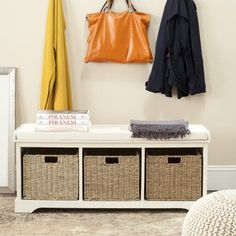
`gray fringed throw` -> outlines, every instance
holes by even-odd
[[[131,120],[130,123],[130,129],[133,134],[132,135],[133,138],[146,138],[150,140],[153,139],[160,139],[181,138],[185,137],[188,134],[190,134],[190,130],[188,128],[188,122],[183,120],[167,121],[145,121]]]

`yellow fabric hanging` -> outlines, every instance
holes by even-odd
[[[45,45],[42,79],[41,95],[40,110],[71,110],[72,108],[71,90],[70,83],[67,53],[65,36],[64,32],[66,28],[63,12],[61,0],[49,0],[49,6],[47,24],[46,32]]]

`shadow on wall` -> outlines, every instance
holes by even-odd
[[[206,94],[200,94],[180,99],[177,99],[175,91],[172,98],[167,97],[161,94],[148,94],[146,97],[144,107],[144,112],[146,115],[146,119],[161,120],[184,119],[192,123],[201,123],[202,115],[205,111],[206,107]]]
[[[21,81],[20,79],[22,78],[21,73],[21,69],[17,68],[16,71],[16,92],[15,90],[16,96],[16,102],[15,100],[16,106],[16,127],[20,125],[22,120],[22,114],[24,111],[23,107],[21,105],[21,98],[22,100],[24,96],[25,95],[20,92],[23,91]]]
[[[93,107],[92,113],[96,114],[94,122],[111,123],[129,123],[129,120],[137,116],[141,116],[143,111],[143,99],[145,96],[145,82],[150,70],[150,65],[126,65],[110,63],[111,64],[97,63],[89,63],[84,65],[81,73],[80,88],[80,92],[81,99],[80,103],[82,106]]]

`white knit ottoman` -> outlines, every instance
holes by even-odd
[[[216,192],[203,197],[196,202],[192,207],[188,213],[183,223],[182,236],[236,236],[236,190],[226,190],[222,191]]]

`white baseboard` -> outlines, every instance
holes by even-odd
[[[208,190],[221,190],[232,189],[236,189],[236,165],[211,165],[209,166],[208,167]]]

